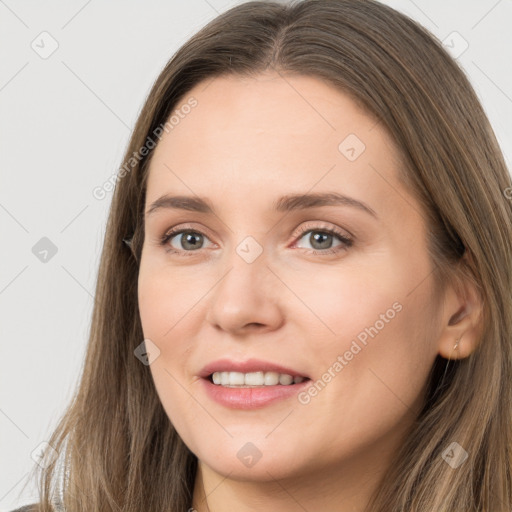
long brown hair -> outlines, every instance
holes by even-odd
[[[511,203],[504,193],[511,185],[505,162],[490,124],[465,74],[429,32],[402,14],[373,0],[307,0],[288,4],[259,1],[238,5],[214,19],[178,50],[159,75],[138,118],[115,187],[101,257],[89,340],[82,377],[73,399],[48,442],[59,452],[65,451],[69,476],[63,489],[66,512],[89,510],[136,512],[142,510],[183,512],[191,506],[197,459],[177,435],[158,398],[149,368],[133,355],[143,339],[137,300],[138,265],[144,240],[143,216],[148,168],[153,151],[142,153],[179,104],[196,84],[223,75],[253,76],[265,71],[313,76],[333,84],[356,101],[390,133],[402,156],[401,177],[421,204],[428,220],[430,254],[435,267],[434,278],[440,287],[468,279],[477,287],[484,304],[482,338],[477,351],[460,361],[449,361],[438,356],[431,373],[426,404],[366,510],[373,512],[501,512],[512,508],[512,222]],[[56,474],[55,460],[39,475],[41,510],[49,512]],[[455,440],[469,453],[469,460],[455,470],[440,455]],[[133,234],[132,253],[121,240]]]

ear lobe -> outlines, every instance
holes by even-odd
[[[439,355],[447,359],[461,359],[470,356],[476,349],[481,341],[483,330],[483,305],[482,300],[474,285],[466,281],[464,287],[463,294],[457,294],[451,286],[446,290],[443,317],[443,325],[438,342],[438,347]]]

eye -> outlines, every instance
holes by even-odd
[[[202,248],[202,245],[205,239],[209,240],[204,234],[196,230],[184,228],[182,229],[174,229],[166,233],[160,240],[161,245],[166,246],[166,251],[172,253],[184,253],[188,255]],[[177,239],[182,248],[172,246],[172,239]],[[171,242],[171,246],[169,248],[169,242]]]
[[[310,252],[314,254],[319,254],[323,255],[332,254],[345,250],[353,245],[353,240],[341,232],[333,228],[326,228],[318,226],[312,227],[307,226],[299,228],[300,240],[305,239],[309,243],[311,248]],[[333,239],[338,239],[340,243],[333,246]]]

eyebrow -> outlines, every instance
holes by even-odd
[[[375,211],[363,202],[339,193],[330,192],[328,193],[290,194],[279,198],[272,204],[272,209],[278,212],[288,212],[296,210],[325,206],[347,206],[356,208],[367,213],[376,218],[378,217]],[[152,203],[148,210],[144,213],[146,217],[161,209],[177,209],[198,212],[208,214],[215,214],[215,209],[209,200],[203,197],[181,196],[177,196],[163,195]]]

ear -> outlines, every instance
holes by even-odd
[[[447,359],[460,359],[465,358],[475,351],[479,344],[483,333],[483,302],[477,288],[468,278],[464,278],[459,291],[453,285],[447,285],[444,295],[444,301],[441,316],[442,323],[438,343],[438,351],[441,356]]]

